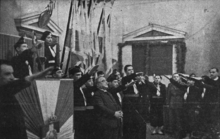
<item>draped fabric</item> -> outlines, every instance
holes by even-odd
[[[56,106],[55,115],[56,115],[59,120],[60,118],[60,126],[64,126],[63,125],[68,119],[72,114],[73,116],[73,83],[67,80],[63,80],[62,82],[61,80],[59,91],[58,98]]]
[[[40,80],[36,81],[36,82],[38,89],[38,90],[42,112],[44,121],[46,122],[49,117],[54,114],[57,100],[58,93],[60,82],[59,80],[47,80],[49,81]]]
[[[18,93],[16,97],[18,100],[22,108],[25,115],[25,123],[28,130],[36,135],[40,135],[39,130],[40,125],[43,125],[44,123],[42,115],[42,112],[39,99],[38,93],[37,89],[36,84],[34,81],[30,87],[25,89],[20,93]]]
[[[68,119],[61,128],[60,131],[60,133],[58,135],[58,139],[73,139],[74,135],[72,131],[73,131],[72,124],[73,126],[73,114],[72,116],[68,118]]]
[[[30,87],[26,88],[16,95],[16,97],[20,104],[23,110],[25,118],[25,123],[27,130],[27,134],[29,139],[39,139],[42,134],[44,139],[44,137],[41,128],[45,126],[51,116],[54,115],[56,116],[59,123],[60,132],[58,134],[58,138],[61,139],[72,139],[73,137],[73,80],[71,79],[63,79],[59,80],[53,79],[46,79],[42,80],[38,80],[32,83]]]
[[[40,138],[27,130],[27,135],[28,139],[40,139]]]

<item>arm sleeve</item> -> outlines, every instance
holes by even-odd
[[[88,74],[83,75],[79,80],[78,80],[74,83],[74,87],[80,87],[86,83],[90,78],[90,75]]]
[[[127,88],[125,86],[121,85],[113,90],[115,91],[113,92],[120,92],[125,90]]]
[[[23,60],[21,61],[24,61],[30,59],[32,57],[33,53],[31,50],[32,49],[28,49],[24,51],[18,56]]]
[[[132,80],[133,79],[135,79],[136,75],[136,73],[134,73],[132,74],[122,78],[122,85],[126,86],[124,85],[126,84]]]

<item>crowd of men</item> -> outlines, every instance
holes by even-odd
[[[123,68],[126,74],[123,78],[120,72],[115,69],[110,76],[105,77],[104,71],[97,71],[98,65],[91,68],[85,75],[79,66],[75,66],[69,69],[69,78],[73,78],[74,94],[74,139],[146,139],[146,125],[148,122],[152,126],[151,135],[161,135],[168,134],[176,139],[187,138],[192,138],[196,136],[195,133],[205,133],[218,121],[219,111],[219,94],[220,80],[217,68],[210,68],[210,76],[204,76],[201,78],[196,77],[194,73],[190,75],[178,73],[173,74],[171,79],[164,75],[153,75],[154,82],[150,82],[147,77],[141,72],[134,72],[133,65],[127,65]],[[52,43],[51,32],[45,32],[42,37],[44,41],[45,57],[44,61],[46,69],[38,73],[32,74],[32,54],[43,46],[37,44],[29,50],[26,43],[22,37],[15,45],[15,49],[19,55],[11,59],[11,63],[5,60],[0,60],[0,137],[6,139],[23,139],[27,138],[25,129],[24,116],[23,112],[15,96],[19,91],[29,86],[31,81],[44,77],[49,74],[55,77],[63,77],[59,73],[59,45],[56,43]],[[167,87],[161,82],[163,78],[168,78],[170,82]]]

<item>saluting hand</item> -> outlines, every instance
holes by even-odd
[[[93,67],[92,68],[88,73],[89,75],[93,75],[97,70],[99,66],[100,65],[96,65]]]

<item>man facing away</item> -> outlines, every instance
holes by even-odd
[[[24,114],[20,105],[15,96],[15,95],[23,89],[29,86],[33,80],[43,77],[49,73],[54,68],[49,68],[44,70],[44,71],[19,79],[15,79],[13,73],[14,71],[12,66],[11,63],[5,60],[0,60],[0,138],[3,139],[27,139],[26,129],[24,119]]]
[[[96,85],[98,90],[95,92],[94,97],[94,105],[97,116],[99,128],[99,136],[97,136],[101,139],[120,139],[121,137],[121,125],[123,114],[121,107],[116,101],[112,95],[107,91],[108,87],[108,83],[105,78],[106,77],[98,77],[96,80]]]

